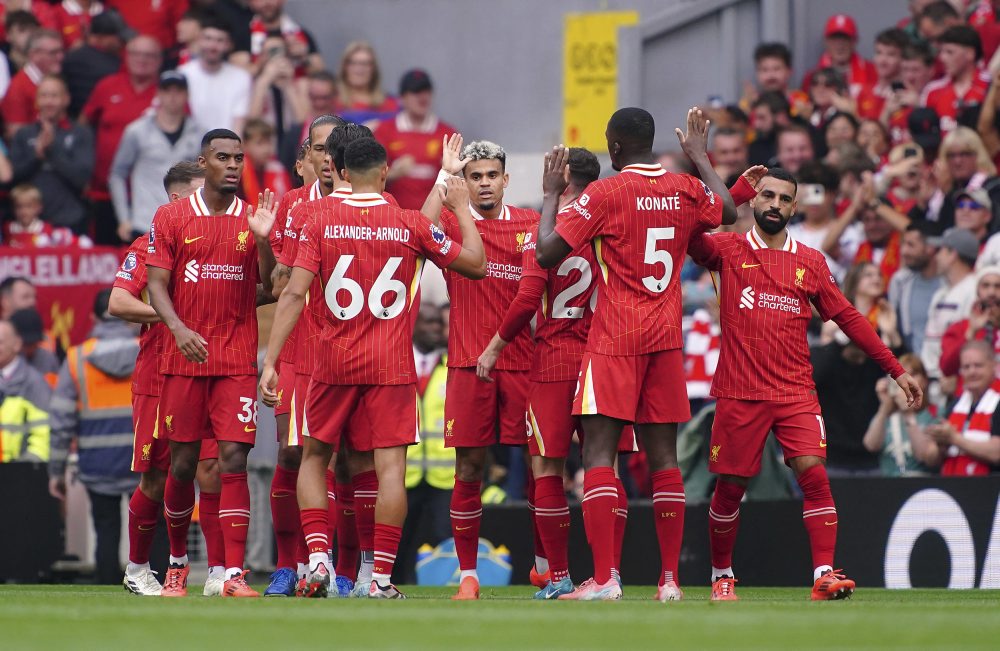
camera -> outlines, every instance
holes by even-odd
[[[825,196],[825,188],[820,184],[804,184],[800,186],[801,196],[800,202],[806,206],[813,206],[820,205],[824,202]]]

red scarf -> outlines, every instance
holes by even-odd
[[[948,417],[949,424],[965,438],[976,441],[990,441],[993,414],[1000,402],[1000,394],[992,387],[986,390],[972,411],[972,395],[968,392],[964,392]],[[942,466],[941,476],[977,476],[990,474],[990,466],[961,452],[958,447],[953,445],[947,451],[947,457]]]
[[[893,274],[898,270],[900,263],[899,253],[901,238],[901,234],[897,231],[892,233],[879,266],[884,281],[887,287]],[[868,240],[864,240],[860,245],[854,259],[855,264],[863,262],[874,262],[874,248]]]

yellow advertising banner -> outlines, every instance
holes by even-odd
[[[607,148],[604,134],[607,120],[617,107],[618,71],[618,27],[634,25],[638,22],[638,13],[634,11],[579,13],[565,16],[563,143],[567,146],[583,147],[595,151],[603,151]]]

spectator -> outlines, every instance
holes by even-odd
[[[296,139],[299,134],[297,125],[301,123],[309,110],[304,85],[296,81],[296,65],[288,55],[286,41],[279,35],[266,37],[264,52],[255,60],[259,67],[259,73],[254,80],[249,112],[251,118],[262,118],[275,128],[279,149],[288,138]]]
[[[836,171],[825,163],[813,161],[802,165],[797,176],[799,185],[798,204],[805,219],[788,226],[789,233],[795,240],[822,252],[822,245],[836,218],[834,207],[839,181]],[[852,250],[856,249],[862,237],[861,228],[852,224],[841,236],[841,240],[846,242]],[[836,259],[824,252],[832,274],[841,282],[846,272],[846,267]]]
[[[887,347],[894,350],[900,350],[902,346],[902,338],[899,333],[896,314],[885,297],[885,286],[878,266],[868,261],[861,261],[850,268],[843,283],[845,296],[868,321],[878,333]],[[821,339],[826,342],[840,337],[840,329],[834,321],[828,321],[822,326]]]
[[[187,10],[176,23],[176,43],[164,52],[165,64],[166,69],[175,69],[197,57],[197,45],[200,35],[201,26],[200,25],[201,13],[196,10]]]
[[[887,98],[893,91],[893,85],[900,82],[903,55],[904,50],[910,43],[910,38],[901,28],[889,28],[876,35],[873,63],[878,77],[873,84],[865,85],[860,91],[857,98],[857,114],[859,118],[865,119],[878,120],[882,113]]]
[[[60,77],[50,75],[43,78],[38,88],[38,121],[19,130],[14,137],[11,148],[11,160],[14,170],[13,179],[15,183],[29,182],[37,187],[45,197],[42,218],[53,225],[66,226],[79,235],[86,229],[86,210],[82,196],[83,190],[91,176],[94,163],[94,138],[87,127],[70,123],[67,118],[69,95],[64,82]]]
[[[952,4],[946,0],[937,0],[924,7],[920,14],[917,22],[918,34],[925,41],[936,46],[939,38],[949,28],[962,25],[963,21],[959,13]]]
[[[878,411],[871,421],[863,439],[863,445],[869,452],[878,455],[881,474],[886,477],[923,476],[930,474],[930,469],[915,456],[914,450],[919,449],[929,441],[926,429],[935,419],[925,402],[918,411],[907,405],[906,397],[893,382],[883,377],[875,385],[880,404]],[[925,396],[929,387],[929,379],[918,356],[908,352],[900,358],[900,364],[920,385]]]
[[[24,308],[35,307],[37,303],[37,292],[30,280],[21,276],[9,276],[0,281],[0,320],[8,321],[13,313]]]
[[[913,44],[904,48],[902,55],[900,81],[902,86],[895,85],[885,99],[884,107],[879,119],[889,129],[892,142],[896,144],[909,140],[909,117],[914,108],[918,105],[924,89],[934,76],[934,55],[926,45]]]
[[[0,105],[0,109],[5,125],[5,132],[8,139],[12,138],[19,130],[36,121],[39,116],[36,98],[38,87],[46,75],[60,75],[64,53],[60,36],[53,31],[40,29],[34,32],[27,42],[27,63],[13,78],[10,86]]]
[[[287,171],[276,158],[275,131],[271,125],[261,119],[251,119],[247,123],[242,135],[245,158],[241,183],[241,191],[243,198],[252,204],[256,204],[258,195],[269,188],[279,199],[291,188],[291,180]]]
[[[657,156],[657,161],[668,173],[679,174],[686,174],[690,175],[695,173],[695,169],[688,158],[684,153],[676,151],[667,151]]]
[[[64,0],[57,4],[41,5],[36,2],[33,8],[43,27],[62,35],[63,45],[67,51],[82,45],[89,30],[93,18],[103,12],[103,4],[98,0]]]
[[[942,338],[940,365],[942,376],[948,377],[958,375],[960,368],[960,354],[962,346],[968,341],[981,340],[993,346],[994,350],[1000,353],[1000,266],[988,266],[980,269],[976,274],[976,299],[968,316],[949,325]]]
[[[830,116],[823,127],[823,134],[826,151],[832,151],[842,144],[855,142],[860,125],[856,117],[850,113],[842,112],[836,112]]]
[[[876,185],[882,188],[889,188],[881,194],[896,211],[908,216],[912,220],[925,220],[927,203],[934,191],[933,179],[929,176],[930,168],[924,161],[924,151],[914,143],[896,145],[889,153],[887,164],[880,174],[876,175]]]
[[[955,202],[958,192],[965,189],[982,188],[989,194],[993,208],[993,223],[996,224],[1000,218],[1000,180],[996,176],[996,169],[977,133],[968,127],[958,127],[943,139],[934,169],[938,189],[928,202],[927,219],[938,222],[945,229],[955,224]]]
[[[794,175],[798,173],[804,163],[814,160],[815,156],[812,137],[807,127],[797,124],[792,124],[778,131],[776,143],[776,160],[769,166],[780,166]]]
[[[807,74],[803,81],[803,89],[811,92],[814,76],[817,71],[826,68],[834,68],[842,74],[850,97],[857,97],[863,87],[875,84],[878,79],[877,71],[872,63],[862,58],[855,50],[857,39],[857,27],[853,18],[844,14],[835,14],[828,19],[824,32],[824,52],[815,69]]]
[[[251,48],[250,23],[253,18],[254,12],[249,5],[249,0],[201,0],[205,9],[218,17],[224,24],[228,25],[228,31],[233,44],[231,58],[237,63],[245,64],[246,59],[244,53],[249,53]]]
[[[777,135],[780,130],[790,125],[789,102],[780,92],[764,92],[754,103],[752,110],[752,121],[754,129],[754,138],[749,147],[749,161],[751,165],[766,164],[776,156],[777,150]]]
[[[284,8],[287,0],[250,0],[249,6],[255,13],[249,24],[250,34],[250,44],[249,57],[253,72],[259,71],[262,57],[267,51],[266,41],[273,35],[278,35],[282,39],[286,54],[292,63],[297,77],[303,76],[307,73],[324,69],[325,65],[311,34],[285,13]],[[234,59],[234,63],[240,64],[240,60]]]
[[[99,81],[117,72],[121,66],[121,51],[124,45],[122,34],[124,26],[116,15],[109,13],[104,13],[94,17],[85,44],[67,53],[63,61],[62,72],[69,88],[71,99],[69,113],[72,118],[77,118],[93,92]]]
[[[711,156],[717,172],[722,179],[727,179],[734,174],[739,175],[749,167],[748,156],[749,155],[745,131],[729,128],[724,129],[720,128],[715,131],[713,135]]]
[[[972,271],[980,246],[973,233],[957,228],[950,228],[940,237],[928,238],[928,243],[938,248],[935,257],[938,270],[942,275],[944,284],[933,296],[929,310],[927,327],[921,353],[921,359],[931,378],[942,378],[940,365],[942,338],[948,326],[970,314],[976,291],[976,280]]]
[[[138,479],[131,471],[133,434],[131,414],[131,380],[139,348],[138,340],[131,325],[108,314],[110,288],[96,295],[94,309],[95,325],[87,341],[69,349],[60,371],[51,403],[52,440],[49,467],[49,493],[63,502],[66,497],[66,466],[71,444],[75,442],[78,456],[78,476],[89,496],[92,521],[96,535],[96,575],[98,584],[115,584],[121,581],[119,550],[123,497],[132,494]]]
[[[977,31],[983,44],[984,60],[989,61],[1000,45],[1000,22],[998,22],[1000,3],[993,0],[981,0],[968,19],[969,24]]]
[[[232,40],[225,24],[210,15],[202,18],[198,46],[199,54],[198,58],[178,68],[188,81],[190,96],[189,104],[192,117],[206,129],[225,128],[241,133],[249,110],[252,82],[250,74],[245,70],[225,61],[225,57],[232,47]]]
[[[42,375],[50,386],[54,386],[57,373],[59,369],[59,361],[55,353],[43,346],[46,339],[42,319],[35,306],[18,309],[10,317],[10,322],[14,327],[21,342],[21,355],[27,364]]]
[[[962,25],[949,28],[936,40],[940,49],[938,58],[944,70],[945,76],[938,80],[930,82],[925,88],[920,101],[921,105],[935,110],[940,118],[940,127],[944,134],[951,132],[958,126],[959,111],[980,105],[984,101],[990,80],[989,76],[979,71],[977,64],[982,55],[982,47],[977,34],[971,27]]]
[[[50,435],[49,404],[51,397],[51,389],[40,374],[32,368],[20,357],[21,341],[10,321],[0,321],[0,416],[0,463],[20,461],[35,462],[48,462],[50,455]]]
[[[855,104],[849,93],[845,78],[841,72],[833,68],[822,68],[815,73],[809,92],[813,110],[807,117],[813,128],[824,130],[826,124],[834,115],[844,112],[853,114],[856,110]]]
[[[956,194],[955,213],[955,226],[969,231],[977,238],[982,249],[990,235],[989,227],[992,217],[992,203],[988,193],[980,187],[961,191]]]
[[[120,244],[117,232],[120,219],[116,218],[108,186],[108,175],[126,127],[145,113],[152,103],[157,93],[157,76],[163,59],[157,42],[151,36],[137,36],[128,42],[125,53],[125,69],[100,81],[83,109],[81,122],[90,125],[95,130],[96,152],[93,174],[90,180],[89,195],[94,204],[95,239],[98,244]]]
[[[886,161],[890,148],[890,140],[888,132],[881,123],[873,119],[865,119],[860,122],[855,141],[861,147],[876,166],[881,167]]]
[[[939,117],[933,109],[919,107],[910,111],[907,121],[907,129],[909,133],[909,140],[921,147],[924,151],[928,160],[933,160],[938,156],[942,140]]]
[[[130,241],[139,234],[148,232],[156,210],[162,203],[161,180],[172,165],[181,160],[195,159],[200,151],[200,141],[205,129],[187,116],[188,88],[186,78],[176,71],[167,71],[160,75],[156,93],[155,110],[139,118],[126,127],[113,161],[109,178],[109,186],[118,222],[118,237],[124,241]]]
[[[4,51],[7,57],[11,74],[20,71],[28,62],[28,44],[31,37],[40,27],[38,20],[31,12],[24,10],[14,10],[6,14],[4,18],[4,26],[6,34],[6,40]]]
[[[174,45],[176,38],[176,32],[175,27],[188,8],[189,0],[156,0],[152,2],[138,2],[134,0],[103,0],[105,6],[118,12],[130,28],[137,33],[149,35],[156,39],[162,50],[168,50]]]
[[[21,184],[11,189],[10,197],[15,220],[4,223],[4,243],[9,246],[24,248],[38,248],[58,246],[73,246],[81,243],[68,228],[54,227],[40,219],[44,209],[42,193],[35,186],[28,184]],[[90,240],[86,239],[83,244],[90,245]]]
[[[901,239],[900,248],[901,268],[894,273],[889,283],[888,299],[896,314],[904,346],[909,350],[918,353],[922,351],[932,299],[943,283],[936,265],[936,249],[927,240],[937,233],[935,226],[930,222],[916,221],[910,224]]]
[[[805,92],[790,88],[792,72],[792,53],[786,44],[778,42],[766,42],[758,45],[754,51],[755,73],[756,86],[748,83],[745,87],[740,103],[740,108],[749,111],[758,98],[760,93],[769,92],[777,92],[786,96],[792,115],[799,115],[807,111],[808,96]]]
[[[1000,394],[993,387],[996,377],[996,365],[993,346],[986,342],[978,340],[964,343],[960,355],[960,372],[964,390],[956,403],[952,406],[946,422],[930,426],[928,432],[935,445],[927,446],[926,461],[929,466],[940,466],[942,476],[971,476],[984,475],[1000,471]]]
[[[401,207],[419,210],[434,184],[440,165],[442,140],[446,136],[457,131],[454,127],[439,120],[432,110],[433,88],[429,75],[424,70],[414,69],[405,73],[401,80],[399,93],[402,109],[394,118],[382,121],[374,131],[375,138],[386,147],[390,167],[386,181],[386,189],[393,194]]]
[[[316,117],[335,114],[337,101],[337,79],[328,71],[323,70],[307,74],[305,82],[306,99],[308,109],[302,122],[294,125],[287,130],[288,135],[279,149],[279,156],[286,167],[291,167],[302,141],[309,137],[309,126]]]
[[[385,95],[380,85],[381,81],[379,69],[374,50],[371,45],[364,41],[353,41],[346,47],[341,59],[338,76],[338,97],[337,112],[344,120],[360,124],[392,117],[399,109],[396,99]]]

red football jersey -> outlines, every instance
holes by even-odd
[[[400,209],[378,194],[361,193],[342,200],[328,198],[303,205],[304,226],[298,239],[298,251],[294,266],[306,269],[319,276],[324,290],[310,303],[317,305],[318,321],[315,335],[309,346],[311,355],[315,357],[314,379],[327,384],[358,385],[396,385],[416,382],[412,345],[412,321],[410,317],[425,258],[442,268],[454,261],[462,249],[418,211]]]
[[[162,374],[193,376],[231,376],[256,374],[258,335],[256,304],[256,286],[259,279],[258,254],[255,241],[247,222],[247,204],[235,197],[224,215],[211,215],[199,189],[187,199],[162,206],[157,211],[149,237],[147,265],[171,270],[169,290],[175,311],[183,323],[207,341],[208,359],[203,365],[188,361],[173,342],[164,345],[159,369]]]
[[[732,399],[790,402],[816,397],[806,329],[812,317],[811,302],[825,321],[852,307],[840,291],[821,253],[798,242],[788,235],[783,249],[771,249],[758,237],[755,226],[744,235],[736,233],[703,234],[692,241],[691,252],[696,262],[720,274],[719,292],[722,339],[717,368],[713,380],[711,396]]]
[[[485,219],[470,208],[483,243],[488,267],[486,278],[479,280],[472,280],[446,270],[444,274],[451,304],[449,328],[448,367],[475,367],[482,352],[489,344],[502,322],[507,308],[515,298],[522,269],[523,248],[529,234],[536,231],[539,215],[534,211],[505,205],[497,219]],[[525,328],[504,349],[497,360],[496,369],[526,371],[532,367],[533,343],[529,330]],[[442,210],[441,223],[445,232],[459,244],[463,241],[456,216],[448,210]]]
[[[435,183],[440,166],[443,137],[456,132],[455,128],[431,115],[424,125],[414,125],[404,112],[400,112],[394,118],[381,121],[374,131],[374,136],[386,149],[390,166],[402,156],[409,156],[414,160],[410,170],[387,185],[404,208],[419,210]]]
[[[593,240],[601,277],[598,304],[588,338],[587,351],[606,355],[636,355],[681,348],[683,344],[681,325],[682,300],[679,276],[690,238],[699,232],[720,226],[722,216],[722,201],[703,183],[691,176],[667,173],[659,164],[626,166],[619,175],[592,182],[577,201],[557,215],[556,231],[575,251]]]
[[[132,377],[132,393],[138,395],[159,396],[163,377],[158,370],[158,363],[165,339],[172,344],[169,331],[163,323],[142,324],[139,340],[140,347]],[[113,287],[124,289],[133,296],[148,303],[146,262],[148,241],[148,237],[144,235],[136,239],[129,248],[117,274]]]
[[[597,298],[596,292],[598,269],[592,246],[588,243],[571,252],[557,267],[547,270],[540,267],[535,256],[537,229],[530,233],[524,245],[522,277],[537,277],[545,279],[546,285],[536,320],[534,357],[531,369],[531,380],[543,382],[574,380],[578,377]]]
[[[990,84],[990,79],[987,73],[978,72],[974,75],[972,83],[964,95],[960,97],[956,94],[954,85],[951,79],[946,77],[928,83],[924,90],[919,105],[934,109],[940,117],[940,127],[943,133],[951,132],[958,126],[957,119],[960,108],[966,108],[980,105],[984,100]]]

